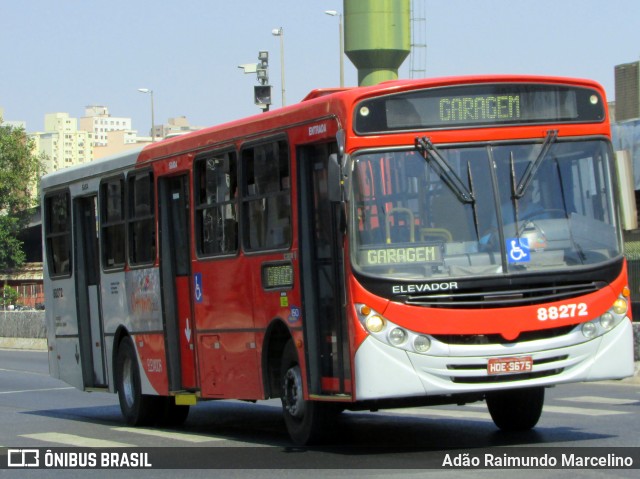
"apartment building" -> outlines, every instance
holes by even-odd
[[[107,107],[100,105],[90,105],[85,107],[85,116],[80,119],[80,125],[79,129],[93,133],[93,147],[105,147],[109,145],[109,132],[119,131],[126,132],[123,138],[124,144],[135,144],[137,141],[137,132],[132,130],[132,122],[131,118],[123,117],[114,117],[110,115]]]
[[[30,134],[35,144],[35,148],[38,153],[45,153],[47,157],[45,164],[45,171],[50,172],[93,160],[92,133],[78,129],[78,119],[70,117],[68,113],[58,113],[45,114],[44,131]]]
[[[167,138],[199,130],[205,127],[200,126],[191,126],[186,116],[178,116],[180,117],[169,118],[168,123],[160,125],[154,125],[154,133],[157,138]]]

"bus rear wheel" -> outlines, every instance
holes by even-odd
[[[326,432],[331,429],[331,423],[337,414],[338,409],[332,408],[333,404],[304,400],[302,375],[294,343],[290,340],[285,347],[283,354],[281,365],[282,399],[281,398],[285,423],[291,439],[298,445],[306,445],[320,442],[326,438]]]
[[[512,432],[521,431],[525,431],[533,428],[538,422],[542,412],[544,401],[544,387],[531,388],[508,390],[491,392],[486,395],[486,400],[489,412],[496,426],[502,430]]]
[[[140,374],[134,344],[129,336],[122,338],[118,351],[115,370],[117,375],[116,383],[121,411],[128,425],[136,426],[151,425],[157,417],[160,410],[162,398],[158,396],[143,395],[141,387]]]

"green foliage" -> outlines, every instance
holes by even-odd
[[[32,191],[34,183],[39,176],[42,169],[42,160],[34,151],[33,142],[28,137],[24,129],[7,126],[0,126],[0,269],[9,269],[20,265],[24,262],[25,256],[22,250],[22,243],[16,238],[28,222],[31,208],[37,204],[37,193]]]
[[[10,305],[14,305],[18,302],[19,295],[17,290],[7,285],[6,285],[1,290],[2,294],[0,298],[0,304],[5,308]]]

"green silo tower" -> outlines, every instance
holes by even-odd
[[[410,0],[344,0],[345,36],[345,53],[358,70],[358,83],[362,86],[373,85],[383,81],[398,79],[398,69],[410,52]]]

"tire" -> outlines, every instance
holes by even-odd
[[[141,426],[150,425],[156,420],[163,397],[157,396],[143,395],[141,391],[141,384],[137,356],[133,342],[129,336],[122,338],[119,347],[116,362],[117,386],[119,401],[122,414],[127,424],[134,426]]]
[[[496,426],[502,430],[510,432],[524,431],[532,429],[538,422],[542,412],[544,401],[544,388],[540,387],[534,388],[518,389],[492,392],[486,395],[486,400],[489,412]]]
[[[294,443],[298,445],[307,445],[319,443],[327,439],[327,435],[337,414],[338,409],[334,408],[333,404],[313,401],[304,400],[302,376],[297,354],[294,343],[290,340],[285,347],[282,358],[280,371],[282,387],[282,404],[285,423],[289,434]]]

